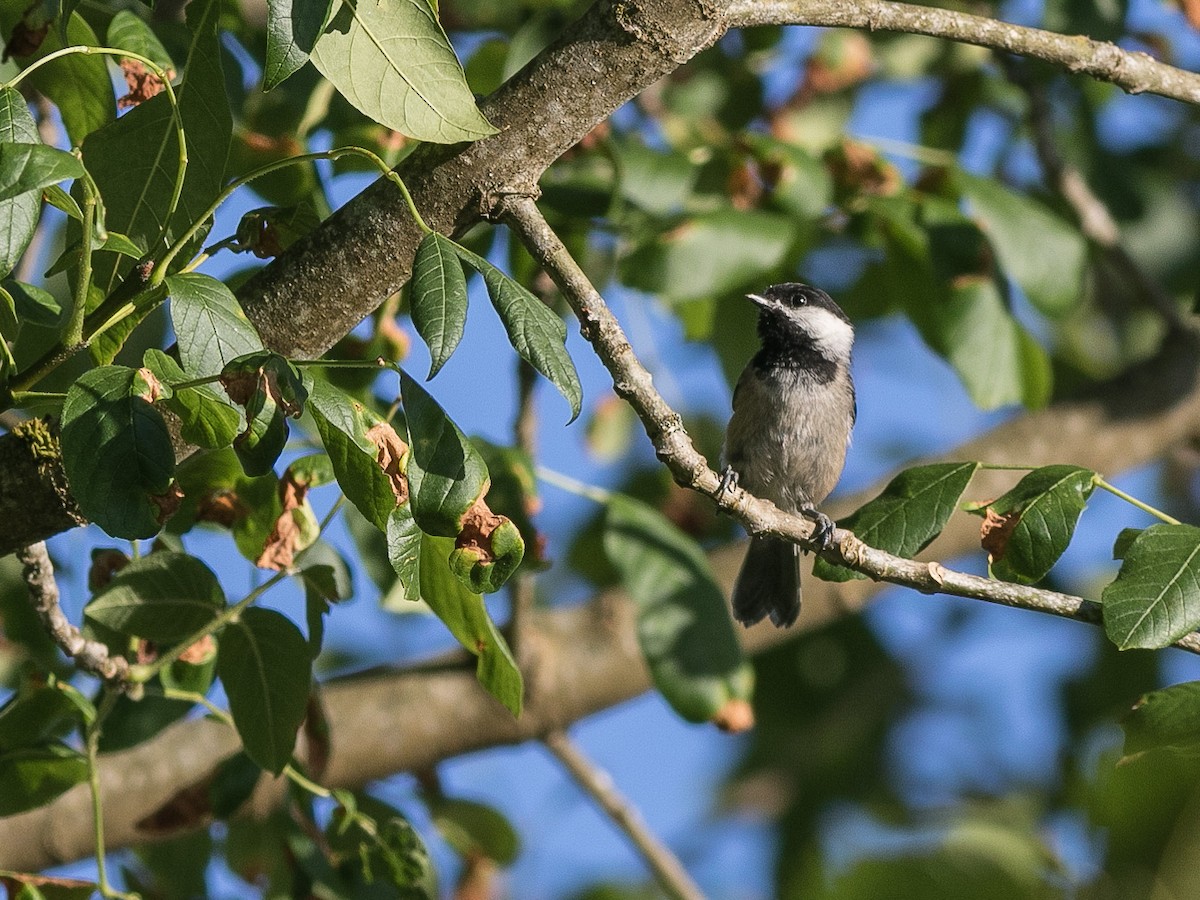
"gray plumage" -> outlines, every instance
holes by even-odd
[[[849,366],[854,331],[843,311],[825,292],[800,283],[773,285],[761,295],[747,295],[759,308],[758,332],[763,345],[741,376],[733,394],[733,414],[727,427],[724,462],[742,488],[773,503],[783,511],[807,515],[816,521],[820,540],[828,541],[833,524],[814,508],[827,497],[840,477],[856,413],[854,389]],[[748,627],[768,616],[777,627],[788,627],[796,620],[801,605],[798,547],[770,537],[754,537],[733,590],[734,617]]]

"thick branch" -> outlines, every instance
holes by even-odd
[[[692,880],[678,859],[647,826],[636,807],[617,790],[610,776],[586,757],[564,732],[556,731],[545,737],[544,744],[568,771],[579,785],[629,838],[655,875],[664,891],[677,900],[703,900],[703,894]]]
[[[1131,93],[1149,92],[1192,104],[1200,103],[1200,75],[1159,62],[1146,53],[1126,51],[1109,42],[1098,41],[1079,35],[1064,35],[952,10],[878,0],[734,0],[727,9],[729,27],[790,24],[843,27],[910,33],[948,39],[1035,58],[1114,84]]]
[[[813,534],[814,524],[802,516],[784,513],[768,501],[753,497],[738,487],[717,494],[720,477],[695,448],[682,426],[680,415],[674,412],[653,386],[652,377],[633,352],[620,323],[530,198],[511,196],[500,205],[506,220],[516,229],[531,254],[555,280],[580,321],[581,331],[611,374],[616,392],[628,401],[642,421],[659,457],[681,485],[713,497],[719,506],[742,523],[751,534],[771,534],[803,545]],[[925,593],[944,593],[1054,614],[1094,623],[1101,621],[1098,607],[1082,598],[953,571],[935,563],[927,564],[904,559],[867,546],[851,533],[838,528],[831,547],[822,554],[831,561],[844,564],[876,580],[906,586]],[[1200,653],[1200,635],[1190,634],[1173,645]],[[1182,339],[1195,344],[1190,335]]]

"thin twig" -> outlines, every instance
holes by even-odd
[[[1101,250],[1118,274],[1131,286],[1138,297],[1157,311],[1172,328],[1180,329],[1188,327],[1172,297],[1135,261],[1124,246],[1119,226],[1103,200],[1094,193],[1081,172],[1061,156],[1054,128],[1053,113],[1044,87],[1035,83],[1023,66],[1013,57],[1001,54],[1000,58],[1008,78],[1025,92],[1029,101],[1029,124],[1033,134],[1035,150],[1044,172],[1047,184],[1062,197],[1076,215],[1083,234]]]
[[[703,900],[704,896],[673,852],[650,831],[636,807],[616,789],[610,776],[584,755],[563,731],[554,731],[544,738],[545,745],[570,773],[575,780],[596,802],[609,817],[629,838],[654,873],[664,891],[677,900]]]
[[[1126,51],[1109,42],[1093,40],[1081,35],[1064,35],[952,10],[876,0],[736,0],[725,11],[725,22],[734,27],[789,24],[841,27],[909,33],[948,39],[1040,59],[1116,85],[1131,93],[1147,92],[1194,104],[1200,103],[1200,75],[1159,62],[1146,53]]]
[[[755,497],[738,488],[718,492],[720,477],[695,448],[680,419],[656,390],[649,374],[636,357],[614,315],[532,201],[526,197],[507,196],[500,212],[526,243],[532,255],[554,279],[579,318],[581,331],[611,374],[617,394],[627,400],[642,421],[659,457],[679,484],[712,497],[716,503],[754,535],[769,535],[807,546],[815,526],[803,517],[783,513],[770,502]],[[866,545],[849,531],[837,528],[832,545],[821,556],[862,573],[875,580],[898,584],[926,593],[942,593],[1047,613],[1094,624],[1101,622],[1100,606],[1084,598],[949,570],[939,564],[904,559]],[[1191,633],[1171,645],[1200,654],[1200,633]]]
[[[38,542],[19,549],[16,554],[23,567],[23,573],[36,611],[46,631],[58,646],[78,667],[95,675],[111,684],[120,684],[126,682],[129,672],[129,662],[121,656],[110,656],[105,644],[85,638],[79,629],[68,620],[60,607],[60,595],[45,542]]]

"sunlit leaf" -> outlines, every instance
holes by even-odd
[[[319,36],[332,4],[332,0],[267,0],[267,54],[263,77],[263,90],[271,90],[299,69],[307,62]]]
[[[197,273],[185,273],[167,277],[166,285],[171,301],[171,314],[179,346],[180,357],[184,370],[192,377],[204,377],[219,374],[226,365],[238,357],[262,349],[262,342],[253,326],[247,321],[233,293],[221,282],[210,276]]]
[[[1104,589],[1101,598],[1106,634],[1120,649],[1164,647],[1200,626],[1200,529],[1194,526],[1161,524],[1149,527],[1140,533],[1125,550],[1122,565],[1116,579]]]
[[[33,236],[40,213],[40,198],[35,191],[0,201],[0,277],[6,276],[15,268]],[[36,125],[21,94],[14,87],[0,89],[0,146],[11,143],[29,144],[39,141]],[[12,334],[4,333],[11,338]]]
[[[1126,759],[1150,750],[1167,749],[1191,755],[1200,754],[1200,682],[1193,681],[1175,685],[1147,694],[1140,699],[1122,723],[1125,735],[1123,752]]]
[[[311,56],[315,65],[353,106],[384,126],[419,140],[441,143],[476,140],[496,132],[478,110],[457,58],[428,0],[397,0],[388,3],[377,0],[336,0],[333,15]]]
[[[83,164],[70,153],[38,143],[0,143],[0,201],[10,200],[32,192],[40,192],[44,187],[64,181],[81,177],[84,173]]]
[[[906,558],[912,558],[937,537],[956,508],[969,482],[979,467],[978,462],[936,464],[909,468],[897,475],[885,488],[881,494],[838,523],[839,527],[848,529],[869,546]],[[867,577],[818,557],[814,565],[814,573],[825,580],[838,581]]]

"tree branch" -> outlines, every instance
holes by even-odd
[[[1147,92],[1193,104],[1200,103],[1200,75],[1159,62],[1146,53],[1126,51],[1109,42],[1098,41],[1079,35],[1064,35],[952,10],[878,0],[735,0],[725,9],[729,27],[791,24],[842,27],[910,33],[948,39],[1040,59],[1116,85],[1131,93]]]
[[[625,833],[654,873],[664,891],[675,900],[703,900],[704,895],[693,881],[677,857],[647,826],[636,807],[617,790],[610,776],[588,759],[563,731],[555,731],[544,737],[544,744],[568,771],[583,790],[592,797],[618,828]]]
[[[814,524],[804,517],[783,512],[768,501],[757,498],[737,487],[717,494],[720,478],[690,441],[680,418],[655,389],[650,374],[636,357],[618,321],[560,239],[550,227],[531,198],[513,195],[504,199],[498,207],[504,219],[517,231],[531,254],[556,282],[580,321],[580,329],[612,376],[616,393],[628,401],[641,420],[659,456],[679,484],[712,497],[721,508],[742,523],[752,535],[769,534],[804,546],[814,532]],[[912,588],[923,593],[943,593],[1044,612],[1093,623],[1101,621],[1098,605],[1078,597],[949,570],[938,563],[923,563],[898,557],[868,546],[845,529],[837,529],[831,547],[821,554],[829,561],[845,565],[874,579]],[[1190,634],[1173,645],[1200,654],[1200,634]]]
[[[119,683],[125,680],[129,670],[128,661],[123,657],[109,655],[108,649],[103,643],[85,638],[79,629],[68,620],[60,606],[60,595],[45,542],[39,542],[20,549],[16,555],[23,568],[23,575],[30,592],[30,597],[43,627],[59,648],[80,668],[106,681]]]

